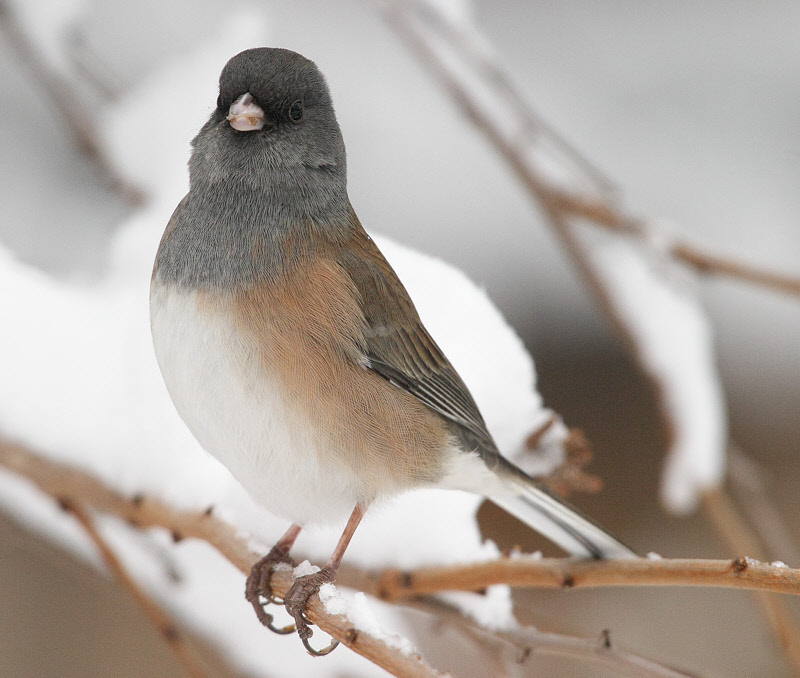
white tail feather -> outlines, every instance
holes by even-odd
[[[490,500],[575,556],[601,559],[637,558],[635,553],[597,525],[545,490],[521,479],[514,479],[513,486],[520,494],[501,496],[489,496]]]

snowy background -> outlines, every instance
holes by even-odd
[[[507,170],[401,45],[368,2],[227,3],[205,0],[198,2],[19,2],[45,46],[61,12],[77,11],[86,47],[124,92],[112,107],[98,101],[93,125],[127,175],[152,196],[145,209],[133,210],[113,192],[79,152],[7,43],[0,40],[0,133],[3,215],[0,225],[4,302],[26,290],[50,300],[50,310],[68,307],[68,299],[126,317],[116,297],[92,291],[111,280],[136,309],[135,285],[149,265],[154,237],[179,197],[188,140],[214,103],[218,67],[236,50],[259,43],[291,48],[313,58],[328,77],[348,149],[350,197],[366,227],[463,269],[498,305],[533,353],[546,403],[589,434],[597,457],[592,469],[607,482],[603,494],[577,501],[640,551],[722,557],[728,555],[699,519],[672,519],[659,511],[657,476],[663,455],[655,413],[646,387],[626,361],[543,223]],[[665,228],[722,253],[797,274],[800,251],[798,220],[800,45],[796,38],[800,9],[793,3],[689,3],[643,6],[626,3],[513,3],[474,3],[473,17],[536,109],[617,182],[626,204],[639,213],[671,220]],[[5,519],[0,524],[0,610],[0,673],[11,675],[169,675],[177,670],[144,625],[129,635],[125,622],[134,613],[94,576]],[[779,675],[786,670],[751,601],[738,592],[618,592],[530,593],[520,601],[532,620],[544,627],[591,635],[609,626],[618,644],[711,675]],[[712,319],[733,434],[736,440],[776,472],[775,493],[778,499],[796,487],[798,422],[800,305],[796,300],[734,282],[711,280],[698,286]],[[30,325],[8,327],[5,366],[16,341],[59,365],[53,342],[64,339],[62,328],[28,308]],[[34,429],[44,405],[14,395],[0,417]],[[483,510],[483,529],[504,546],[527,538],[507,535],[498,513]],[[65,432],[42,425],[30,441],[54,446]],[[574,666],[539,662],[538,669],[575,675]],[[75,411],[74,428],[96,419],[93,409]],[[108,419],[97,435],[99,448],[116,423]],[[190,82],[169,80],[187,72],[206,74]],[[146,97],[161,92],[163,110]],[[57,641],[48,658],[36,650]],[[26,265],[55,276],[38,278]],[[164,662],[168,668],[144,668],[150,662]],[[467,517],[477,504],[460,508]]]

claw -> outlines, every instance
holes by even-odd
[[[300,577],[296,580],[285,596],[285,608],[294,619],[297,632],[307,650],[312,654],[316,656],[327,654],[334,649],[338,641],[332,641],[331,646],[318,651],[310,647],[308,640],[313,634],[309,622],[305,616],[305,609],[310,597],[319,590],[320,586],[333,580],[333,572],[330,568],[326,567],[316,573]]]
[[[289,624],[282,627],[278,627],[274,626],[273,621],[273,616],[269,614],[265,613],[265,616],[270,618],[267,624],[262,621],[262,622],[268,629],[277,634],[282,635],[287,635],[293,633],[296,629],[295,624]]]
[[[271,585],[271,580],[276,565],[282,563],[293,564],[286,551],[276,546],[253,566],[247,580],[246,586],[245,597],[251,604],[260,622],[275,633],[284,634],[292,633],[296,628],[292,625],[277,628],[274,624],[274,617],[265,611],[264,606],[270,603],[283,606],[283,600],[274,596]]]
[[[265,600],[267,604],[271,604],[279,606],[284,606],[284,600],[275,596],[270,593],[270,596],[263,593],[261,595]]]
[[[310,644],[307,638],[301,638],[301,641],[309,654],[318,657],[328,655],[339,645],[339,641],[332,638],[329,645],[319,650],[314,649]]]
[[[259,598],[254,600],[250,601],[259,620],[264,626],[275,633],[282,635],[286,635],[294,632],[296,627],[292,624],[282,627],[278,627],[274,625],[274,616],[266,611]]]
[[[353,534],[363,515],[365,507],[359,504],[355,507],[337,546],[325,567],[315,573],[297,578],[282,599],[274,596],[270,582],[277,564],[284,563],[295,566],[288,553],[301,529],[300,525],[294,523],[268,554],[253,566],[247,579],[245,597],[250,602],[262,624],[272,631],[279,634],[290,634],[296,630],[306,650],[313,656],[324,656],[331,653],[340,643],[332,637],[329,645],[318,650],[312,647],[309,640],[313,635],[311,624],[304,614],[309,598],[318,591],[323,584],[333,582],[336,569]],[[274,617],[264,609],[267,604],[283,605],[295,623],[284,627],[275,627]]]

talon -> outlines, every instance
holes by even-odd
[[[288,556],[288,552],[284,549],[277,546],[271,549],[269,553],[252,566],[246,584],[245,597],[251,604],[260,622],[275,633],[286,634],[294,632],[294,626],[276,627],[273,622],[275,617],[264,610],[265,605],[271,604],[283,605],[283,600],[274,596],[271,585],[271,579],[277,564],[284,563],[294,566],[293,562]]]
[[[277,634],[286,635],[295,632],[295,626],[291,624],[283,627],[278,627],[274,625],[274,616],[271,614],[266,612],[260,601],[257,600],[252,603],[257,616],[261,623],[270,630]]]
[[[269,595],[269,596],[262,594],[262,598],[263,596],[267,602],[267,603],[279,606],[284,606],[284,600],[273,595]]]
[[[294,619],[297,632],[307,650],[314,655],[326,654],[333,650],[338,643],[334,641],[328,648],[318,651],[311,648],[307,641],[314,634],[310,627],[311,624],[304,615],[309,598],[324,584],[332,582],[333,578],[333,571],[327,567],[314,574],[297,578],[284,597],[284,605],[287,611]]]
[[[295,625],[289,624],[283,627],[278,627],[274,626],[273,621],[272,615],[265,613],[265,616],[269,617],[269,623],[262,622],[268,629],[277,634],[282,635],[287,635],[293,633],[296,629]]]
[[[301,641],[309,654],[313,656],[324,656],[329,654],[339,645],[339,641],[335,639],[331,639],[331,643],[327,646],[319,650],[314,649],[309,643],[307,638],[301,638]]]

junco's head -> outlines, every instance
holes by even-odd
[[[329,90],[323,75],[312,61],[292,51],[275,48],[256,48],[242,52],[231,59],[221,73],[217,107],[193,141],[193,152],[189,165],[192,185],[245,182],[262,190],[273,188],[279,182],[281,191],[289,190],[307,199],[310,193],[344,193],[346,186],[346,159],[344,143],[335,115]]]

